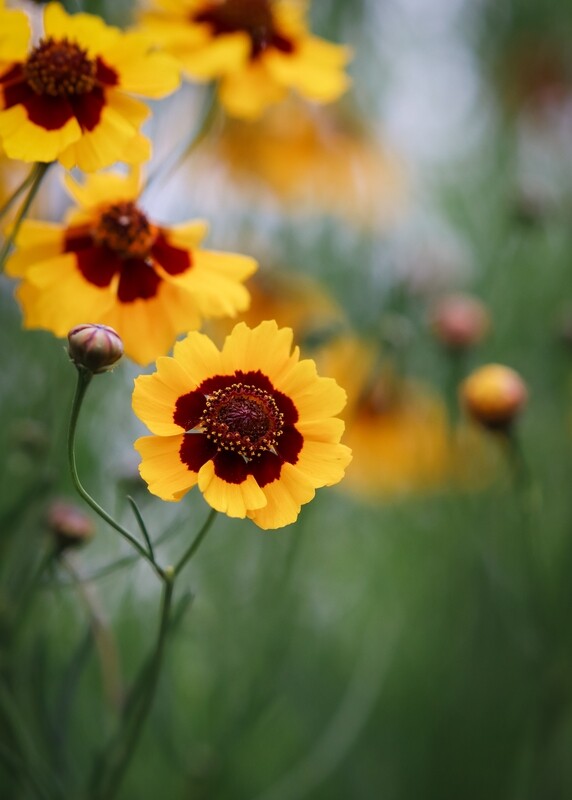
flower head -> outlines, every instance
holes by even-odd
[[[123,343],[115,330],[105,325],[83,324],[74,327],[68,334],[68,352],[71,359],[76,366],[94,374],[106,372],[114,367],[123,355]]]
[[[149,113],[146,106],[131,95],[160,98],[177,88],[179,81],[178,69],[170,56],[150,51],[149,40],[137,33],[124,33],[89,14],[68,15],[59,3],[49,3],[45,9],[43,38],[34,46],[30,45],[31,34],[25,13],[0,9],[0,141],[9,157],[26,161],[50,162],[58,159],[67,169],[76,165],[86,171],[93,171],[121,160],[131,163],[139,163],[149,158],[149,142],[138,130]]]
[[[486,307],[478,298],[466,294],[457,293],[444,296],[435,305],[432,311],[431,323],[433,332],[437,339],[447,348],[453,351],[462,351],[478,345],[486,335],[490,327],[490,316]]]
[[[179,59],[188,78],[205,81],[220,79],[220,100],[230,115],[255,120],[269,106],[283,99],[289,89],[296,89],[303,97],[319,102],[330,102],[337,99],[346,89],[349,82],[343,70],[350,57],[347,48],[332,44],[310,34],[306,26],[304,5],[285,0],[168,0],[155,0],[151,11],[143,16],[143,24],[161,45]]]
[[[460,388],[461,399],[468,412],[474,419],[485,427],[495,430],[507,430],[525,407],[529,393],[522,378],[515,370],[500,364],[487,364],[474,371],[462,384]]]
[[[151,492],[166,500],[178,500],[196,483],[210,506],[232,517],[249,517],[263,529],[278,528],[295,521],[302,505],[313,499],[316,489],[340,481],[351,458],[350,450],[339,442],[345,425],[334,416],[344,407],[345,393],[333,379],[319,377],[312,360],[300,360],[297,347],[292,353],[292,329],[279,329],[275,321],[265,321],[253,330],[239,322],[219,350],[206,335],[195,332],[176,344],[173,358],[159,358],[155,374],[136,378],[133,399],[133,410],[155,435],[141,438],[134,444],[143,458],[139,469]]]
[[[16,239],[18,248],[6,265],[8,275],[23,279],[16,294],[23,307],[26,327],[48,329],[58,336],[66,336],[69,329],[88,320],[113,327],[124,342],[125,353],[138,363],[145,364],[166,353],[180,333],[199,327],[203,318],[233,315],[247,307],[250,298],[242,283],[256,268],[256,261],[245,256],[201,250],[199,245],[206,232],[206,224],[197,221],[169,227],[154,224],[138,203],[139,180],[136,175],[106,174],[88,176],[83,186],[68,178],[67,188],[79,205],[69,212],[64,225],[25,220]]]

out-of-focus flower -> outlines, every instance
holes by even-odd
[[[51,162],[58,159],[67,169],[76,165],[86,171],[93,171],[121,160],[133,164],[147,160],[150,154],[150,142],[138,131],[149,113],[147,106],[130,95],[159,98],[173,92],[179,84],[178,68],[170,56],[151,51],[148,38],[138,33],[123,33],[119,29],[107,26],[100,18],[87,14],[68,15],[59,3],[50,3],[44,11],[44,37],[30,49],[31,32],[24,12],[0,8],[0,138],[8,157],[25,161]]]
[[[527,387],[520,375],[514,370],[506,366],[498,364],[487,364],[477,369],[462,382],[460,389],[460,395],[463,405],[472,418],[487,428],[495,430],[507,430],[522,411],[527,402],[528,394]]]
[[[178,500],[196,483],[211,507],[232,517],[249,517],[262,529],[278,528],[295,521],[302,505],[314,498],[315,489],[340,482],[351,457],[350,450],[339,442],[345,425],[336,416],[344,406],[346,395],[333,379],[318,377],[313,360],[300,360],[297,347],[292,353],[292,329],[278,327],[274,321],[265,321],[252,330],[243,323],[237,324],[220,351],[206,335],[194,332],[175,346],[173,358],[158,359],[156,373],[136,378],[133,402],[135,412],[155,435],[141,438],[134,445],[143,458],[139,471],[153,493],[165,500]]]
[[[319,283],[309,276],[289,270],[261,269],[245,283],[251,299],[249,308],[239,315],[239,320],[244,322],[250,327],[254,327],[264,320],[274,319],[279,327],[289,327],[293,329],[295,340],[303,350],[316,348],[346,325],[345,314],[341,308]],[[229,321],[223,320],[215,326],[217,331],[222,328],[225,334],[229,333],[232,326]]]
[[[26,327],[48,329],[58,336],[65,336],[70,328],[88,320],[113,327],[123,340],[126,354],[138,363],[148,363],[169,350],[177,335],[200,326],[203,318],[232,315],[248,306],[249,296],[242,282],[256,270],[256,262],[246,256],[202,250],[198,248],[206,232],[206,223],[195,221],[165,228],[152,222],[137,203],[139,180],[137,175],[108,174],[89,176],[83,186],[67,178],[67,188],[79,206],[69,212],[64,225],[25,220],[16,239],[17,249],[7,263],[7,274],[23,279],[16,293],[23,307]]]
[[[392,362],[380,357],[375,346],[351,336],[344,336],[320,352],[319,365],[347,389],[348,401],[342,416],[346,423],[345,441],[352,450],[354,458],[348,468],[343,488],[361,497],[374,501],[386,500],[410,494],[437,490],[452,485],[473,491],[483,487],[498,474],[499,463],[498,454],[489,441],[473,426],[462,425],[452,430],[445,403],[433,389],[422,382],[399,374]]]
[[[346,423],[345,439],[353,454],[352,462],[348,468],[344,488],[370,499],[383,499],[411,492],[427,490],[442,485],[448,478],[450,458],[450,437],[445,405],[436,394],[419,382],[400,377],[388,364],[378,363],[375,348],[351,337],[342,338],[322,354],[321,368],[325,369],[344,385],[348,394],[347,407],[342,415]]]
[[[60,551],[85,544],[91,540],[95,534],[95,527],[93,521],[78,507],[68,502],[61,500],[56,500],[49,506],[47,513],[47,521],[49,529],[56,541],[56,545]]]
[[[430,320],[432,330],[436,338],[447,348],[454,351],[463,351],[476,346],[483,340],[490,327],[490,316],[484,304],[477,298],[467,294],[455,293],[441,298],[433,307]]]
[[[314,107],[293,99],[272,109],[254,124],[232,119],[227,120],[219,136],[211,145],[212,158],[225,166],[231,179],[243,186],[246,181],[257,187],[269,189],[289,206],[307,211],[336,214],[357,224],[382,227],[392,223],[404,212],[407,199],[407,180],[403,164],[357,120],[337,107]]]
[[[83,324],[75,327],[68,333],[68,351],[70,358],[76,366],[94,374],[98,374],[108,371],[114,367],[123,355],[124,350],[122,340],[114,329],[104,325],[88,324]]]
[[[343,70],[349,59],[348,49],[309,34],[306,22],[306,3],[285,0],[154,0],[149,11],[142,16],[142,24],[152,37],[179,60],[187,77],[201,81],[220,80],[220,100],[229,114],[246,119],[257,119],[267,107],[282,100],[289,89],[295,89],[305,98],[324,103],[336,100],[346,89],[350,81]]]

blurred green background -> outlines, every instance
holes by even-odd
[[[170,222],[202,215],[212,224],[208,245],[255,255],[262,268],[310,274],[344,312],[347,328],[377,341],[400,375],[425,381],[457,417],[456,381],[479,363],[498,362],[517,368],[529,387],[530,401],[517,429],[529,476],[524,484],[512,473],[501,441],[487,435],[499,461],[476,489],[441,476],[429,490],[416,484],[366,499],[342,486],[320,490],[294,526],[271,533],[221,516],[177,588],[179,614],[170,632],[166,660],[154,705],[120,797],[202,800],[418,800],[565,800],[572,797],[572,404],[570,379],[572,359],[572,107],[571,10],[563,3],[394,0],[319,0],[312,9],[315,32],[352,45],[354,88],[340,104],[341,115],[385,150],[389,187],[368,185],[368,167],[341,168],[350,144],[344,139],[330,162],[325,188],[307,166],[297,177],[313,186],[303,205],[285,202],[272,183],[262,184],[223,170],[219,130],[147,200],[155,213]],[[153,576],[98,518],[95,540],[70,558],[74,571],[93,580],[78,586],[62,564],[40,573],[48,546],[47,510],[56,497],[76,501],[66,463],[65,440],[75,376],[63,343],[44,331],[23,331],[10,280],[1,280],[0,634],[2,638],[0,716],[6,734],[0,744],[0,797],[80,798],[96,756],[114,729],[117,701],[151,648],[158,612],[158,588]],[[173,506],[152,497],[137,476],[133,440],[144,431],[129,407],[136,366],[127,363],[93,381],[80,421],[78,457],[81,477],[96,498],[133,527],[125,495],[134,495],[155,538],[166,536],[158,551],[163,564],[181,554],[209,511],[197,490]],[[434,339],[427,320],[434,297],[459,288],[476,294],[488,307],[493,324],[486,340],[460,363]],[[149,132],[156,140],[157,160],[173,146],[164,120],[179,119],[178,142],[200,104],[200,90],[187,87],[181,96],[157,104]],[[37,215],[57,219],[64,202],[55,173],[37,203]],[[84,2],[82,7],[120,25],[130,20],[130,2]],[[23,765],[12,758],[15,748],[37,781],[22,782]],[[406,335],[393,340],[386,324],[397,319]],[[363,197],[368,209],[366,223],[352,212]],[[329,190],[342,196],[335,209],[323,202]],[[335,180],[338,160],[348,190]],[[320,355],[311,336],[301,344]]]

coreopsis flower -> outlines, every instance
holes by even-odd
[[[382,501],[422,492],[434,491],[450,484],[472,489],[481,488],[496,472],[496,455],[478,433],[465,427],[451,430],[446,407],[441,397],[425,383],[400,374],[391,362],[381,359],[374,346],[354,337],[341,337],[320,353],[319,364],[345,386],[348,394],[348,403],[342,415],[346,425],[345,441],[352,450],[353,458],[346,475],[344,489],[362,498],[372,501]]]
[[[206,149],[210,169],[225,170],[230,180],[244,194],[245,185],[253,188],[254,202],[267,203],[269,191],[290,210],[301,210],[303,214],[316,213],[337,215],[358,225],[381,228],[392,225],[404,212],[407,206],[408,182],[404,165],[394,152],[369,130],[364,121],[337,106],[313,107],[294,98],[269,110],[255,123],[236,119],[226,119],[219,134]]]
[[[232,517],[248,517],[263,529],[279,528],[295,521],[302,505],[313,499],[316,488],[339,483],[351,458],[350,450],[339,442],[345,425],[336,416],[345,404],[345,393],[332,378],[319,377],[313,360],[300,360],[298,347],[292,352],[292,329],[278,327],[275,321],[265,321],[252,330],[244,323],[237,324],[220,351],[207,336],[194,331],[175,345],[174,356],[158,359],[156,373],[136,378],[132,408],[154,435],[140,438],[134,445],[142,457],[140,471],[151,492],[168,501],[179,500],[196,483],[211,507]]]
[[[83,13],[69,16],[59,3],[49,3],[44,10],[44,33],[37,44],[30,44],[31,33],[25,12],[0,9],[0,139],[8,157],[25,161],[51,162],[58,159],[66,168],[77,166],[86,171],[94,171],[120,160],[133,164],[149,159],[150,145],[139,129],[149,113],[147,106],[131,95],[160,98],[174,91],[179,83],[179,71],[173,59],[165,54],[151,51],[148,39],[139,33],[127,32],[106,25],[99,17]]]
[[[291,270],[261,269],[248,279],[245,285],[249,292],[251,301],[247,310],[240,313],[239,320],[244,322],[250,327],[254,327],[267,318],[276,321],[279,327],[288,327],[293,329],[295,339],[304,352],[317,347],[346,325],[346,319],[343,311],[322,285],[309,276]],[[222,320],[214,326],[215,333],[229,333],[234,323],[228,320]]]
[[[271,105],[282,100],[290,89],[296,89],[304,98],[323,103],[337,100],[350,83],[343,69],[350,58],[348,49],[311,35],[307,30],[305,4],[287,0],[153,0],[149,11],[142,16],[142,23],[156,41],[179,60],[186,75],[191,79],[201,81],[220,80],[220,100],[230,115],[247,119],[256,119]]]
[[[6,264],[6,274],[23,280],[15,293],[23,309],[25,327],[49,329],[57,336],[66,336],[70,328],[88,321],[109,326],[115,329],[123,341],[126,355],[138,363],[145,364],[168,352],[178,334],[199,327],[205,317],[231,316],[248,306],[249,294],[241,283],[256,270],[256,261],[246,256],[202,250],[199,246],[206,232],[206,223],[194,221],[168,227],[152,222],[138,203],[139,176],[108,173],[88,176],[83,186],[68,177],[65,185],[79,206],[70,210],[63,225],[29,220],[23,223],[16,240],[17,249]]]

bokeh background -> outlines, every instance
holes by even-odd
[[[220,517],[183,580],[158,695],[120,797],[202,800],[414,800],[563,800],[572,797],[572,394],[572,8],[559,0],[314,0],[313,28],[319,35],[352,45],[352,91],[336,105],[320,109],[291,100],[254,125],[217,118],[208,136],[187,158],[182,157],[205,104],[205,88],[189,86],[157,105],[147,131],[154,141],[156,178],[144,201],[154,217],[171,223],[195,216],[210,220],[209,246],[251,254],[261,262],[248,321],[273,317],[293,327],[302,349],[349,390],[348,442],[356,452],[346,480],[303,508],[297,525],[267,533],[248,522]],[[75,378],[62,342],[43,331],[23,331],[11,280],[0,279],[0,633],[14,682],[0,691],[0,718],[18,733],[42,783],[45,770],[56,772],[59,796],[76,800],[96,753],[112,730],[121,695],[151,646],[158,612],[157,581],[102,522],[93,517],[97,532],[90,544],[37,578],[50,537],[46,515],[55,499],[75,501],[64,445]],[[126,494],[137,498],[164,563],[180,554],[209,511],[197,491],[172,506],[150,496],[138,476],[133,440],[144,431],[129,407],[136,365],[127,363],[94,381],[80,420],[78,459],[83,481],[102,503],[132,525]],[[517,470],[505,439],[469,425],[458,405],[457,386],[473,367],[491,361],[517,368],[529,387],[529,403],[516,428],[521,460]],[[490,329],[478,346],[456,356],[434,335],[433,308],[442,295],[462,291],[480,298],[490,314]],[[57,220],[66,204],[57,170],[52,170],[32,213]],[[68,2],[66,7],[99,13],[114,24],[128,24],[133,10],[130,0]],[[0,766],[0,796],[11,799],[39,796],[16,781],[17,768],[4,757]],[[0,163],[0,191],[5,195],[23,174],[5,160]],[[25,615],[14,643],[12,621],[25,604]],[[221,325],[209,331],[219,338],[230,328]]]

